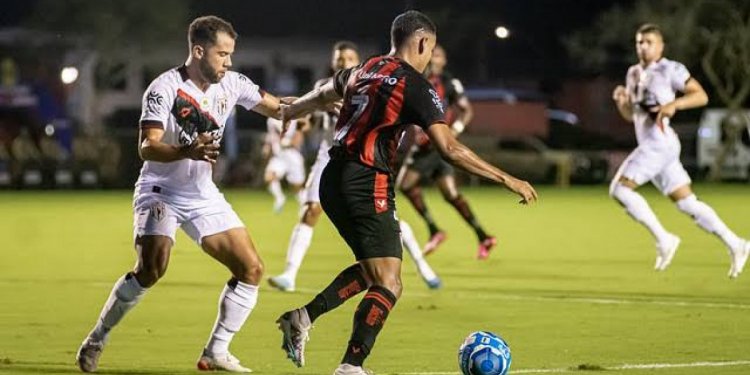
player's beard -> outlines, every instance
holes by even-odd
[[[205,60],[201,60],[199,64],[199,69],[201,73],[208,82],[212,84],[218,83],[221,79],[217,71],[214,70]]]

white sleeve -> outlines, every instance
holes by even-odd
[[[174,98],[174,90],[166,84],[163,79],[157,79],[151,83],[145,92],[142,98],[142,111],[140,121],[141,125],[147,124],[154,125],[154,123],[161,123],[162,127],[166,124],[171,114],[171,109]]]
[[[253,109],[262,99],[262,90],[246,76],[240,73],[237,73],[236,83],[237,103],[246,109],[249,110]]]
[[[672,66],[670,70],[670,78],[672,89],[680,92],[684,92],[685,86],[691,75],[687,68],[682,64],[678,62],[673,62]]]

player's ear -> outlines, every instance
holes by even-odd
[[[426,49],[427,39],[426,37],[423,37],[419,39],[418,48],[418,52],[420,55],[424,53]]]
[[[193,46],[193,53],[196,58],[203,58],[205,52],[204,48],[200,45],[197,44]]]

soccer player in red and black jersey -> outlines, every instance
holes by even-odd
[[[427,134],[415,126],[415,142],[400,171],[397,183],[419,214],[427,223],[431,237],[424,247],[424,254],[428,255],[436,250],[438,245],[446,239],[446,234],[438,226],[426,206],[420,184],[423,177],[434,179],[444,199],[453,206],[476,233],[479,243],[477,259],[486,259],[491,249],[497,242],[496,238],[486,233],[473,213],[467,201],[458,191],[452,166],[442,158],[439,152],[431,143]],[[428,79],[443,102],[447,122],[456,135],[462,132],[473,116],[473,111],[470,103],[464,92],[462,84],[444,70],[447,61],[444,49],[437,44],[428,69]]]
[[[304,365],[304,348],[312,322],[361,292],[366,291],[354,315],[353,331],[340,366],[335,370],[334,375],[366,374],[361,366],[373,347],[377,336],[401,293],[401,249],[394,199],[393,179],[397,144],[404,130],[414,124],[424,129],[442,156],[451,163],[474,174],[496,181],[522,197],[521,203],[531,203],[537,199],[537,194],[531,185],[515,178],[485,162],[457,140],[445,121],[442,101],[423,75],[436,43],[436,27],[428,17],[417,11],[409,11],[395,17],[391,29],[392,52],[388,55],[370,58],[358,66],[337,72],[332,82],[308,93],[289,106],[282,107],[282,119],[296,118],[342,98],[344,102],[335,130],[334,144],[330,151],[331,160],[323,172],[320,189],[321,205],[355,255],[356,263],[342,271],[331,283],[304,307],[284,313],[277,321],[284,335],[282,347],[297,366]]]

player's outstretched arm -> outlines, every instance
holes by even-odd
[[[171,162],[183,159],[203,160],[214,164],[219,154],[219,145],[214,143],[214,138],[206,133],[200,135],[191,145],[181,146],[175,146],[161,142],[165,130],[158,128],[147,128],[140,131],[140,136],[139,155],[143,161]]]
[[[251,110],[262,115],[266,117],[274,118],[280,121],[281,117],[281,111],[280,107],[283,100],[271,94],[267,92],[263,94],[262,100]]]
[[[282,121],[286,122],[290,120],[299,118],[316,110],[321,110],[326,108],[342,98],[334,89],[333,83],[329,81],[329,83],[314,89],[296,100],[288,106],[282,104]]]
[[[537,193],[533,187],[526,181],[520,180],[493,166],[483,160],[467,147],[458,141],[453,134],[448,126],[443,123],[435,123],[428,128],[428,133],[431,140],[445,160],[455,166],[463,169],[473,174],[490,179],[503,185],[511,191],[522,197],[521,203],[527,204],[536,201],[538,197]]]
[[[613,90],[612,98],[620,114],[626,121],[631,122],[633,121],[633,111],[632,104],[628,95],[625,86],[619,85]]]

